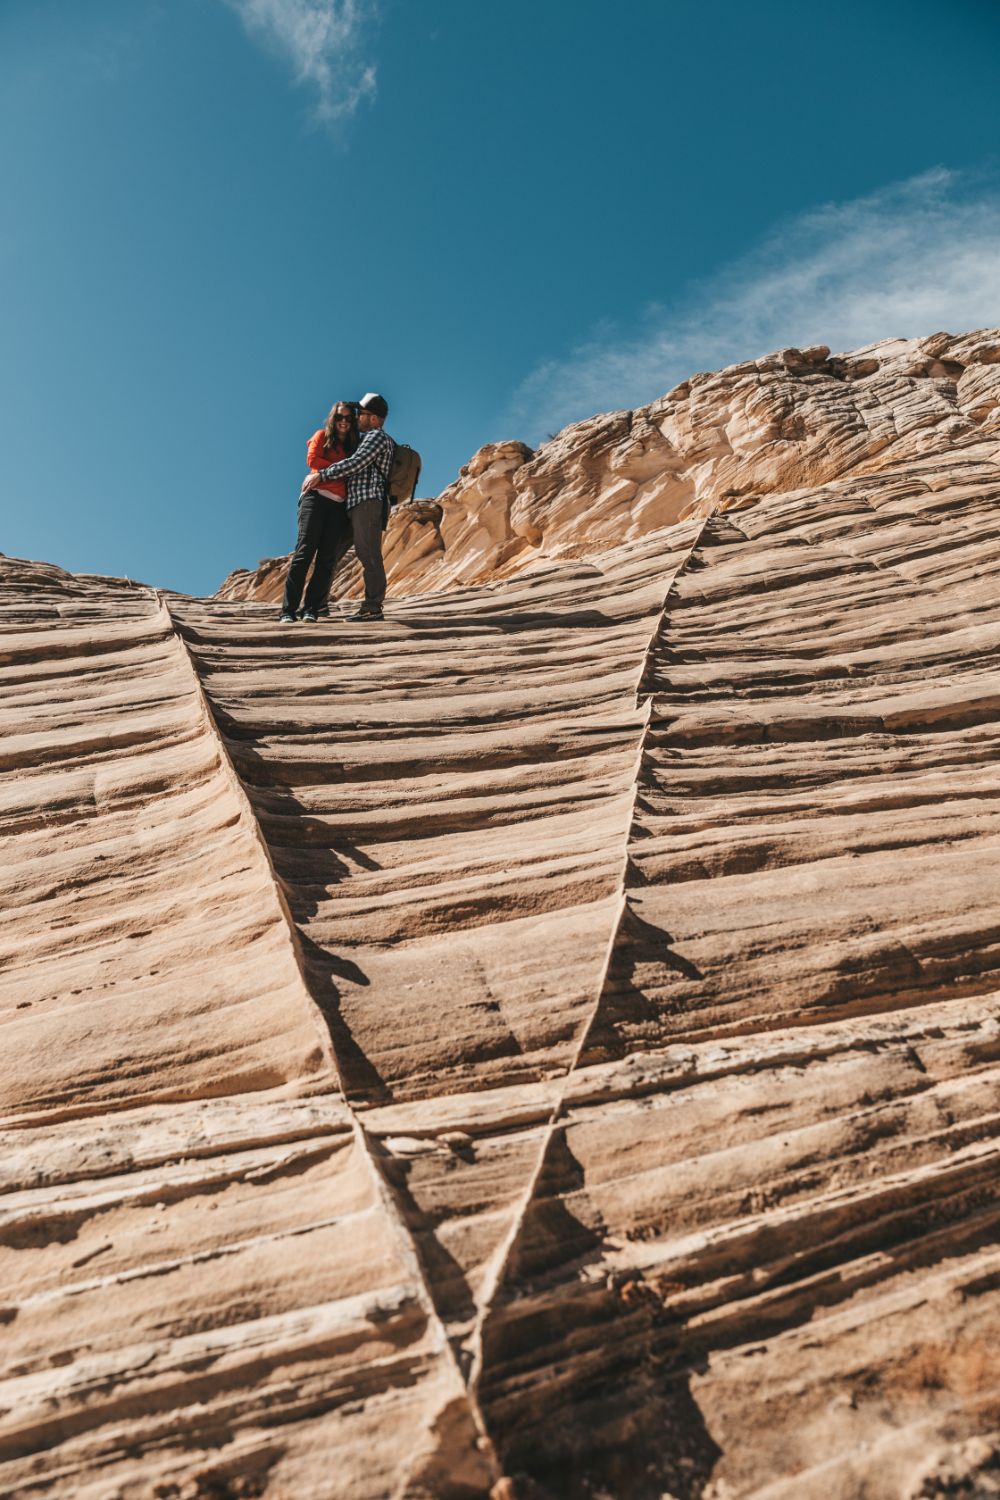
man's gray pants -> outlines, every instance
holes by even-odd
[[[352,543],[362,567],[365,587],[365,607],[381,610],[386,594],[386,576],[382,557],[383,501],[378,498],[372,498],[346,510],[349,529],[338,542],[335,563],[342,558]]]

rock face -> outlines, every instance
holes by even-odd
[[[1000,328],[957,337],[942,333],[918,340],[889,339],[852,353],[831,357],[829,348],[790,349],[713,374],[697,374],[648,407],[602,415],[568,427],[536,452],[517,442],[495,443],[482,448],[438,499],[401,507],[391,518],[385,549],[390,593],[409,594],[506,578],[546,560],[585,556],[682,520],[751,498],[899,466],[913,459],[952,453],[987,436],[1000,436]],[[279,600],[288,560],[286,556],[229,575],[218,596],[232,600]],[[332,591],[337,598],[359,596],[360,573],[351,553],[339,572]]]
[[[0,1490],[15,1497],[320,1497],[617,1497],[626,1500],[909,1500],[1000,1494],[1000,439],[991,428],[989,337],[947,341],[964,372],[901,374],[893,438],[879,449],[833,424],[825,444],[794,427],[739,466],[716,456],[725,503],[642,534],[532,565],[496,583],[396,601],[385,624],[277,627],[270,603],[188,599],[0,560],[5,928],[0,990],[4,1030]],[[774,382],[860,403],[867,376],[788,374]],[[459,550],[513,544],[441,498]],[[523,522],[521,470],[550,462],[545,449],[493,487],[505,526]],[[744,409],[760,362],[716,378],[714,403]],[[541,536],[570,523],[553,476]]]

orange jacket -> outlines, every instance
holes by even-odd
[[[343,448],[337,444],[333,444],[328,451],[325,446],[327,437],[325,429],[321,428],[309,439],[307,447],[307,465],[311,471],[317,471],[339,461],[347,456]],[[331,480],[318,488],[318,493],[343,500],[346,499],[346,480]]]

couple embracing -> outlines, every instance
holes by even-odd
[[[387,580],[382,557],[382,534],[387,518],[387,496],[395,446],[384,428],[389,406],[381,395],[369,392],[358,402],[335,402],[325,425],[309,441],[306,460],[312,472],[303,485],[299,500],[297,544],[288,567],[280,622],[315,621],[326,605],[333,572],[352,542],[364,573],[365,598],[353,620],[382,620]],[[299,606],[308,568],[315,561],[300,617]]]

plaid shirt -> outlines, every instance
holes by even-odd
[[[367,432],[352,455],[319,471],[320,480],[347,479],[346,507],[350,509],[370,499],[384,500],[387,492],[395,444],[382,427]]]

